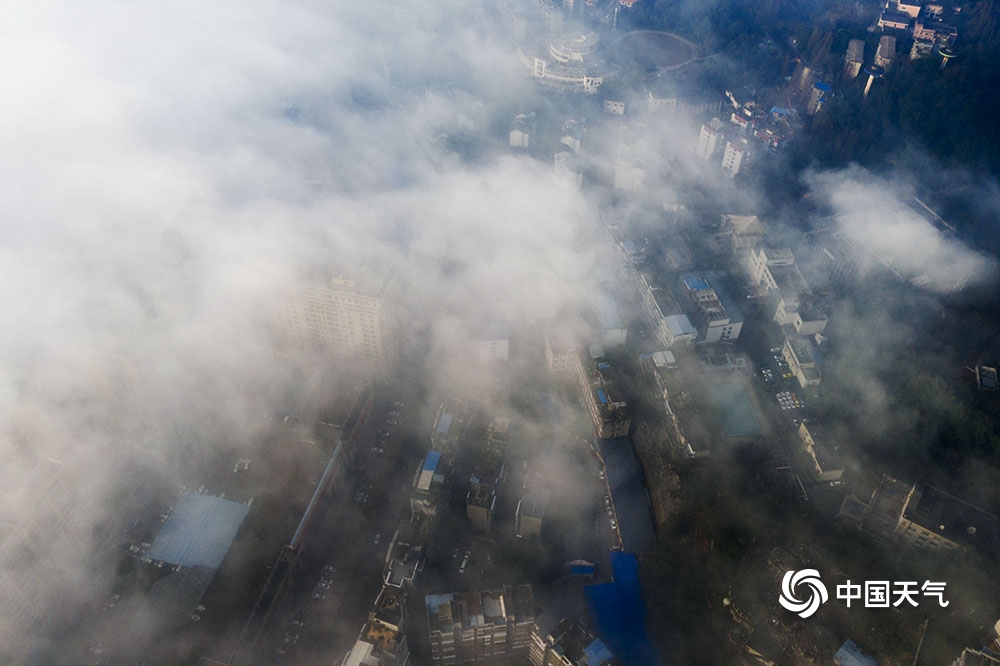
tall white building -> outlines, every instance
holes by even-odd
[[[743,170],[745,169],[752,155],[749,143],[744,139],[739,139],[738,141],[727,141],[722,163],[722,167],[729,175],[734,177]]]
[[[358,280],[332,276],[329,270],[317,270],[306,280],[289,288],[279,290],[271,302],[271,322],[280,344],[308,350],[348,355],[370,361],[378,368],[383,368],[395,361],[398,341],[390,305],[386,298],[391,279],[391,273],[383,274],[376,278]]]
[[[706,160],[710,160],[714,156],[725,137],[723,129],[723,124],[717,117],[708,123],[702,125],[696,150],[696,154]]]

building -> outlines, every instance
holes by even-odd
[[[495,483],[482,481],[474,474],[470,479],[469,488],[466,499],[466,514],[472,528],[481,531],[490,531],[497,498]]]
[[[419,471],[415,486],[418,491],[425,492],[429,491],[436,475],[439,475],[438,468],[442,454],[440,451],[430,451],[426,456]]]
[[[509,135],[509,143],[510,147],[527,148],[531,146],[535,133],[535,115],[533,112],[528,114],[518,114],[514,119]]]
[[[849,43],[847,51],[845,55],[845,63],[844,76],[848,79],[852,80],[857,77],[864,62],[864,56],[865,44],[863,40],[857,39],[852,39]]]
[[[583,170],[581,162],[577,154],[566,150],[560,150],[554,154],[553,162],[555,173],[561,178],[573,183],[578,187],[582,187],[583,177]]]
[[[302,283],[278,290],[270,303],[270,319],[278,344],[283,347],[348,355],[355,358],[368,359],[377,369],[383,369],[395,362],[398,355],[396,325],[388,296],[392,282],[392,272],[380,274],[367,273],[362,269],[357,271],[358,277],[349,278],[335,275],[330,269],[324,267],[310,270]]]
[[[794,265],[795,257],[791,250],[784,248],[766,248],[762,246],[750,254],[749,261],[750,273],[753,285],[765,291],[779,288],[778,282],[774,274],[774,268]]]
[[[899,0],[895,4],[895,10],[912,18],[917,18],[923,7],[923,2],[908,2],[908,0]]]
[[[995,666],[1000,664],[1000,654],[986,648],[979,650],[971,648],[966,648],[955,662],[951,666]]]
[[[801,297],[794,295],[786,297],[782,295],[776,307],[774,320],[781,325],[790,327],[796,333],[803,336],[813,336],[823,333],[828,322],[828,318],[824,312],[810,295],[805,295]]]
[[[746,137],[740,137],[733,140],[727,141],[721,165],[724,171],[734,178],[737,175],[746,168],[753,156],[753,148],[749,141]]]
[[[522,64],[537,83],[545,87],[565,92],[582,92],[595,95],[604,82],[614,77],[617,70],[601,55],[600,40],[597,34],[582,27],[568,28],[552,39],[548,33],[518,47],[518,54]]]
[[[408,618],[405,592],[396,588],[383,587],[357,640],[342,662],[341,666],[407,666],[410,662],[410,654],[405,634]]]
[[[520,538],[540,537],[546,509],[551,498],[551,491],[545,490],[530,492],[524,494],[518,503],[515,516],[515,522],[516,536]]]
[[[631,420],[631,411],[617,386],[615,373],[611,365],[603,359],[603,351],[593,347],[578,354],[577,376],[580,388],[592,419],[597,438],[609,438],[627,436],[630,428]]]
[[[877,662],[875,658],[864,653],[858,645],[849,639],[838,649],[834,656],[834,663],[838,666],[877,666]]]
[[[661,344],[668,348],[678,345],[691,344],[697,337],[697,332],[690,320],[673,297],[669,289],[657,276],[650,273],[641,272],[637,273],[639,294],[644,312],[653,324],[656,337]]]
[[[578,348],[567,336],[553,334],[544,336],[544,352],[548,369],[555,374],[568,374],[575,371]]]
[[[600,342],[604,348],[613,348],[623,346],[626,342],[628,331],[615,300],[603,291],[597,291],[592,298],[592,310]]]
[[[507,326],[500,322],[494,322],[487,326],[480,334],[478,338],[479,358],[480,362],[485,363],[509,360],[510,348],[510,334]]]
[[[832,88],[827,84],[823,82],[816,82],[813,86],[807,104],[806,111],[808,115],[814,115],[820,111],[824,103],[828,100],[832,93]]]
[[[439,407],[431,437],[432,449],[440,451],[454,451],[462,437],[464,430],[464,419],[463,415],[464,405],[460,400],[448,400]]]
[[[614,175],[613,185],[614,189],[631,192],[639,191],[644,186],[646,175],[646,166],[644,161],[638,158],[632,159],[621,159],[616,161]]]
[[[625,102],[617,100],[605,100],[603,103],[603,110],[608,113],[621,116],[625,114]]]
[[[430,595],[425,598],[427,612],[432,661],[435,665],[484,663],[504,659],[524,659],[528,654],[534,617],[534,602],[530,585],[522,585],[482,592]]]
[[[539,616],[533,623],[528,660],[532,666],[619,666],[619,662],[603,642],[579,622],[566,618],[557,621],[547,612]]]
[[[702,125],[701,128],[696,149],[696,155],[708,161],[712,160],[717,154],[724,144],[725,138],[725,126],[723,122],[716,117],[708,123]]]
[[[789,370],[797,379],[802,387],[816,386],[821,383],[822,375],[821,367],[822,357],[812,337],[801,335],[786,335],[782,353],[789,366]]]
[[[509,419],[495,419],[487,429],[487,439],[480,443],[472,459],[472,472],[469,478],[469,485],[466,498],[466,514],[472,528],[481,531],[490,531],[497,501],[497,489],[502,486],[506,476],[506,468],[505,464],[507,440],[509,428]]]
[[[423,570],[424,562],[424,544],[428,541],[429,521],[417,519],[405,520],[400,522],[391,539],[385,557],[385,565],[383,573],[384,585],[389,588],[403,588],[410,589],[417,573]]]
[[[860,526],[861,531],[888,545],[902,544],[924,550],[947,551],[965,548],[988,548],[996,543],[998,521],[997,517],[932,486],[921,484],[909,485],[884,475],[872,495]]]
[[[442,452],[437,450],[428,452],[416,474],[413,485],[413,489],[410,494],[411,520],[415,520],[422,516],[430,517],[436,515],[442,489],[446,477],[442,460]]]
[[[427,611],[429,639],[433,664],[443,666],[455,665],[459,664],[458,651],[456,636],[456,615],[453,603],[455,599],[455,594],[426,595],[425,602]]]
[[[838,445],[828,439],[822,430],[813,424],[800,423],[797,432],[799,439],[799,449],[806,465],[810,470],[814,481],[821,482],[840,480],[845,470],[843,457],[840,452]]]
[[[738,339],[742,328],[743,318],[735,303],[713,273],[681,275],[680,284],[686,299],[689,304],[693,322],[698,331],[700,341],[708,343]]]
[[[767,230],[756,215],[731,215],[723,214],[721,218],[720,233],[715,236],[719,239],[728,242],[734,252],[753,248],[761,242]]]
[[[875,64],[881,67],[887,72],[895,60],[896,54],[896,37],[889,35],[883,35],[880,38],[875,58]]]
[[[889,9],[885,9],[878,19],[878,26],[883,30],[892,30],[907,31],[913,18],[913,17],[906,13]]]

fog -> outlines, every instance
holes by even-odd
[[[551,103],[530,87],[495,10],[455,1],[379,4],[336,2],[124,3],[23,3],[8,10],[0,50],[6,102],[0,106],[1,308],[7,318],[0,341],[0,396],[5,424],[0,442],[0,598],[12,599],[13,612],[0,613],[0,662],[45,663],[73,651],[61,629],[138,645],[157,632],[143,620],[143,610],[88,622],[110,590],[117,562],[105,540],[124,496],[135,502],[179,484],[221,452],[256,452],[291,389],[318,371],[316,356],[278,353],[268,321],[268,301],[277,288],[295,284],[308,266],[391,268],[399,319],[408,372],[423,376],[428,411],[445,397],[476,391],[472,399],[497,412],[538,367],[522,360],[504,375],[470,363],[483,328],[496,322],[523,327],[551,320],[586,335],[578,315],[617,262],[605,229],[608,195],[583,192],[544,161],[510,152],[494,128],[508,124],[513,113]],[[696,121],[648,126],[602,127],[618,158],[642,158],[649,168],[644,204],[683,200],[695,185],[743,214],[761,206],[766,194],[690,162]],[[954,238],[943,240],[921,218],[851,215],[848,229],[905,273],[927,274],[920,286],[934,296],[995,281],[996,262]],[[837,215],[876,209],[888,191],[902,198],[912,185],[850,171],[810,174],[805,182]],[[903,332],[880,337],[884,325],[865,314],[856,327],[872,340],[853,361],[864,368],[887,356]],[[856,383],[873,410],[890,409],[879,377],[864,375]],[[835,316],[849,317],[850,305],[842,302]]]

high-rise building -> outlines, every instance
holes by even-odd
[[[425,598],[432,660],[435,665],[482,663],[504,659],[522,658],[527,657],[532,624],[534,620],[533,594],[529,584],[482,592],[429,595]]]
[[[384,369],[395,361],[398,351],[395,323],[387,297],[392,279],[391,272],[372,277],[350,278],[335,276],[327,268],[319,268],[310,271],[304,280],[293,286],[279,290],[270,303],[272,325],[280,344],[309,350],[341,354],[369,361],[378,369]]]
[[[716,118],[711,121],[701,126],[696,152],[698,156],[706,160],[711,160],[715,155],[725,138],[724,129],[724,125],[720,119]]]
[[[753,152],[748,140],[742,137],[732,141],[727,141],[722,163],[722,167],[729,175],[734,177],[739,173],[744,170],[752,157]]]
[[[618,386],[613,368],[603,357],[603,350],[598,346],[593,346],[579,354],[577,368],[577,379],[586,404],[591,415],[597,437],[610,438],[628,436],[631,422],[631,412]]]

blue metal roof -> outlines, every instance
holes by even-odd
[[[451,413],[443,413],[439,419],[437,429],[437,433],[442,434],[446,434],[448,431],[452,422],[454,415]]]
[[[615,657],[605,644],[600,639],[596,639],[584,649],[585,663],[589,666],[600,666],[601,663],[609,661]]]
[[[598,398],[602,404],[606,404],[607,403],[607,399],[605,393],[602,389],[598,389],[597,394]]]
[[[197,566],[212,569],[219,567],[249,510],[246,505],[205,494],[189,492],[179,499],[174,509],[163,525],[146,554],[149,559],[187,567]]]
[[[696,290],[704,290],[709,288],[708,284],[703,278],[692,276],[684,277],[684,282],[689,289]]]
[[[441,451],[432,451],[427,454],[421,470],[428,471],[435,471],[439,463],[441,456]]]
[[[614,582],[586,587],[585,591],[588,609],[594,621],[594,627],[603,644],[626,666],[654,666],[660,663],[655,650],[646,633],[645,624],[646,607],[642,599],[638,576],[638,564],[635,554],[615,551],[610,554]]]

